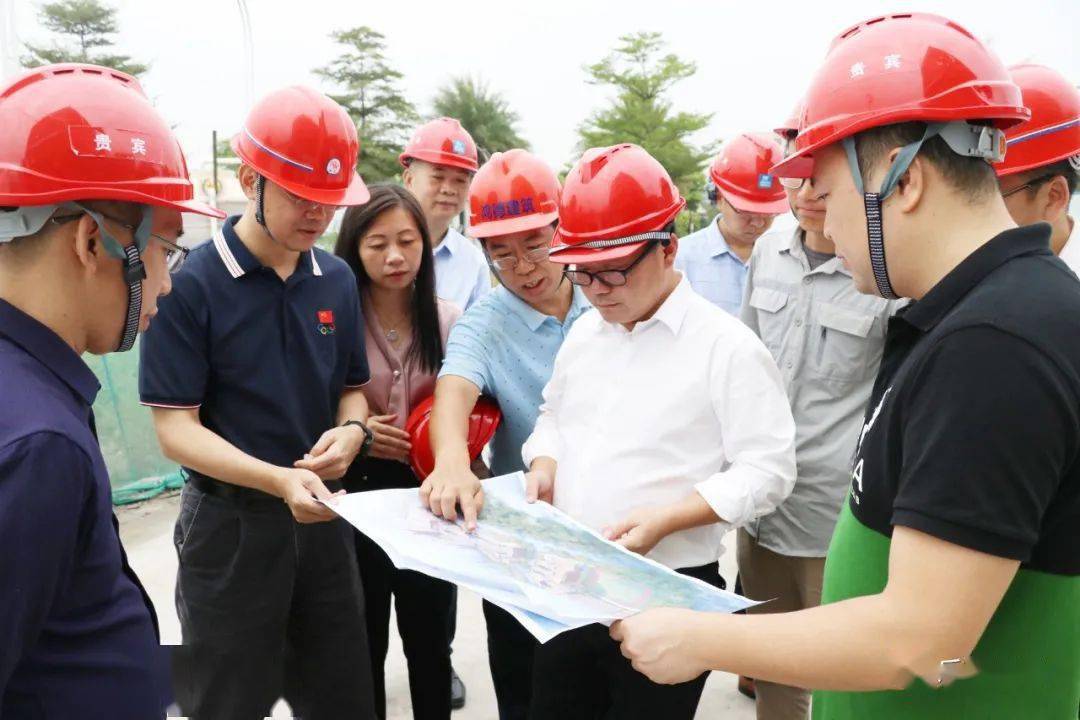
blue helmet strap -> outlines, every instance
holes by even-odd
[[[124,281],[128,287],[128,303],[125,324],[122,336],[116,352],[126,352],[132,348],[138,333],[142,304],[142,282],[146,277],[146,270],[140,254],[148,244],[152,228],[154,212],[153,206],[143,205],[141,222],[132,231],[134,242],[129,245],[124,245],[109,232],[106,220],[101,214],[79,203],[72,203],[73,206],[91,216],[97,224],[105,251],[123,262],[123,271]]]

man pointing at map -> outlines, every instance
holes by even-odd
[[[722,588],[717,562],[723,533],[771,511],[790,493],[795,479],[794,425],[779,372],[763,343],[739,321],[695,294],[674,265],[678,244],[673,221],[686,203],[662,166],[639,146],[627,144],[588,150],[565,180],[551,260],[568,266],[566,276],[583,291],[598,312],[583,316],[571,329],[557,357],[535,430],[523,448],[530,499],[545,501],[628,548],[684,574]],[[539,648],[535,660],[531,718],[693,718],[707,676],[674,686],[657,685],[635,671],[600,623],[562,633]]]

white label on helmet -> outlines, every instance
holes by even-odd
[[[326,172],[331,175],[337,175],[341,170],[341,164],[339,158],[331,158],[328,162],[326,166]]]

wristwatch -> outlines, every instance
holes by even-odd
[[[366,457],[374,441],[374,434],[368,427],[361,422],[356,420],[348,420],[341,424],[341,427],[352,425],[358,426],[364,432],[365,438],[357,454],[357,458],[362,458]]]

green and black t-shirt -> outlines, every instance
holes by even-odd
[[[979,675],[936,690],[917,679],[907,690],[867,693],[815,692],[813,704],[814,720],[969,719],[1074,720],[1080,703],[1080,281],[1049,251],[1049,226],[1041,224],[1001,233],[966,259],[921,299],[890,321],[884,356],[858,444],[850,494],[833,537],[826,564],[823,603],[879,593],[886,586],[892,527],[902,525],[970,549],[1020,561],[1022,566],[973,653]],[[927,587],[927,594],[944,596],[949,587]]]

